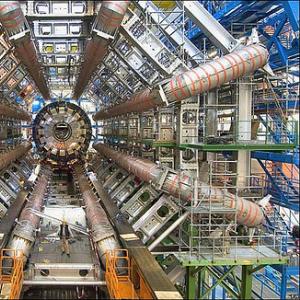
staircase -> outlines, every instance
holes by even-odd
[[[289,295],[289,299],[295,299],[299,299],[299,281],[296,280],[299,278],[299,273],[295,272],[295,270],[290,269],[289,266],[284,265],[279,267],[273,266],[266,266],[263,271],[264,272],[259,272],[254,275],[256,279],[262,283],[264,287],[265,286],[269,288],[272,287],[272,291],[280,297],[280,299],[288,299],[286,296]],[[283,287],[282,280],[284,276],[286,283]]]
[[[292,123],[291,121],[286,121],[284,122],[280,116],[272,111],[268,111],[268,116],[267,118],[261,115],[257,115],[259,119],[266,129],[266,135],[267,137],[271,136],[271,142],[273,142],[276,144],[285,143],[292,144],[296,144],[297,142],[296,123]]]
[[[257,114],[258,118],[265,127],[266,128],[267,136],[270,135],[274,143],[284,143],[297,144],[298,133],[297,132],[297,122],[289,121],[288,118],[287,103],[288,99],[292,99],[296,98],[293,96],[286,83],[286,78],[281,77],[276,77],[275,84],[271,82],[272,78],[267,77],[265,83],[267,87],[267,91],[264,90],[262,96],[265,101],[266,107],[268,107],[268,99],[272,99],[272,103],[275,109],[267,109],[264,116]],[[288,96],[287,98],[283,96],[283,91],[287,92]],[[278,86],[284,86],[284,90],[278,88]]]
[[[271,204],[266,215],[266,222],[267,232],[268,230],[271,234],[275,231],[276,236],[278,236],[281,240],[282,241],[281,250],[282,251],[286,253],[294,250],[295,248],[295,242],[292,237],[292,231],[291,233],[292,228],[290,228],[286,221],[283,217],[280,212],[276,206]]]
[[[274,233],[274,230],[277,238],[281,241],[281,250],[285,255],[289,255],[291,261],[286,265],[274,265],[266,266],[262,272],[258,272],[254,275],[256,279],[262,283],[262,291],[264,286],[268,288],[272,287],[272,291],[276,293],[281,299],[287,299],[287,295],[294,296],[298,299],[299,295],[299,254],[297,254],[295,242],[292,236],[292,221],[290,225],[284,217],[285,209],[282,212],[279,207],[271,203],[266,210],[266,228],[267,232]]]
[[[271,194],[273,196],[272,203],[280,205],[299,212],[299,175],[296,177],[299,172],[298,168],[294,165],[289,168],[293,168],[291,172],[294,172],[295,176],[289,178],[290,174],[285,174],[286,170],[283,172],[282,166],[286,167],[289,164],[284,164],[277,162],[272,162],[266,160],[264,164],[259,158],[257,160],[267,175],[266,186],[267,193]]]
[[[289,195],[298,199],[299,199],[299,183],[295,178],[291,178],[287,176],[286,175],[283,171],[281,164],[276,162],[275,164],[273,161],[273,169],[274,167],[272,174],[275,179],[278,186],[279,186],[280,190]]]

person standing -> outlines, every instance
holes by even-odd
[[[70,255],[70,245],[69,247],[70,232],[69,227],[66,221],[63,221],[60,226],[59,236],[61,241],[61,248],[62,254],[66,253],[69,257]]]

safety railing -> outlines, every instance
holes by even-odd
[[[267,186],[268,191],[270,191],[274,190],[274,186],[272,185],[276,184],[278,187],[286,196],[297,197],[299,196],[299,173],[297,174],[298,171],[296,167],[290,166],[288,165],[290,164],[284,164],[272,162],[268,165],[272,164],[272,168],[268,168],[269,172],[273,177],[273,181],[271,181],[267,178],[266,186]]]
[[[232,230],[229,234],[220,226],[213,231],[209,231],[206,229],[207,236],[204,236],[202,225],[195,225],[189,227],[189,233],[188,231],[190,241],[186,242],[182,247],[179,256],[184,260],[205,260],[213,262],[219,261],[222,262],[227,262],[231,260],[237,261],[242,259],[255,261],[264,260],[269,254],[271,258],[279,260],[283,258],[285,254],[282,250],[282,246],[285,242],[284,241],[285,237],[280,235],[274,230],[274,234],[254,235],[249,240],[249,236],[241,235]],[[184,250],[186,247],[187,251]]]
[[[229,260],[248,259],[253,261],[258,260],[264,260],[266,255],[270,255],[274,259],[280,259],[284,254],[282,250],[282,246],[284,242],[285,236],[280,235],[275,230],[266,233],[262,230],[263,226],[249,229],[242,222],[238,224],[238,218],[245,213],[237,210],[238,204],[233,207],[229,204],[232,200],[237,203],[247,201],[248,204],[255,203],[259,205],[258,201],[264,198],[265,194],[265,179],[261,174],[248,176],[242,176],[235,172],[236,168],[236,161],[231,161],[223,159],[223,160],[210,161],[208,175],[208,181],[205,185],[203,181],[198,187],[198,200],[191,206],[187,208],[191,213],[188,219],[181,225],[179,234],[180,252],[179,256],[185,260],[203,260],[224,262]],[[253,210],[254,205],[248,212],[251,219],[256,217],[249,212]],[[240,206],[240,209],[244,210],[245,206]]]
[[[24,275],[23,270],[23,253],[20,251],[12,249],[2,249],[1,251],[0,262],[1,260],[0,269],[1,295],[1,297],[8,297],[8,299],[19,299],[21,293]]]
[[[265,116],[259,116],[259,119],[257,119],[246,121],[241,120],[233,122],[229,117],[223,118],[219,118],[216,124],[217,128],[217,133],[213,136],[208,135],[207,132],[205,123],[203,123],[202,130],[199,136],[199,142],[206,144],[238,144],[242,143],[257,144],[292,144],[296,145],[298,142],[298,125],[297,121],[290,120],[283,124],[278,120],[274,120],[270,118],[266,118]]]
[[[129,258],[127,249],[116,249],[111,251],[106,252],[106,272],[105,277],[109,294],[112,299],[138,299],[137,295],[135,291],[134,286],[130,279],[131,271],[130,259]]]

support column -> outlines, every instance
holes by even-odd
[[[216,89],[207,93],[207,107],[208,105],[207,112],[207,125],[206,123],[207,129],[207,135],[215,136],[217,133],[217,128],[218,124],[217,119],[217,107],[215,106],[217,103],[217,91]]]
[[[252,267],[251,265],[243,265],[242,268],[242,275],[241,286],[241,290],[240,299],[251,299],[252,291],[252,284],[253,278],[251,273]]]
[[[194,273],[195,267],[186,267],[186,299],[195,299],[196,281],[196,277]]]
[[[205,288],[204,283],[208,280],[208,276],[206,276],[206,267],[202,266],[198,273],[198,292],[197,290],[198,295],[197,299],[203,299],[202,296],[205,292]]]
[[[176,136],[176,145],[187,144],[194,144],[198,142],[198,130],[199,108],[199,96],[195,96],[187,99],[178,104],[176,113],[177,117]],[[176,168],[188,172],[192,176],[196,178],[199,177],[198,154],[198,149],[192,149],[180,150],[178,149],[176,154]]]
[[[217,100],[217,91],[216,89],[207,93],[207,103],[208,107],[207,110],[206,129],[207,127],[206,134],[208,136],[212,136],[216,137],[217,135],[218,126],[217,111],[217,106],[216,108]],[[216,153],[214,152],[207,152],[207,161],[212,161],[216,159]]]
[[[238,105],[239,109],[238,128],[238,143],[249,142],[251,139],[251,119],[252,97],[252,92],[251,85],[249,79],[241,79],[238,84]],[[250,175],[251,169],[250,163],[251,161],[251,154],[249,150],[238,150],[238,156],[237,171],[238,175],[237,180],[237,187],[243,187],[249,184],[248,180]]]
[[[288,277],[286,270],[286,266],[284,265],[282,266],[281,279],[280,295],[280,299],[286,299],[287,289],[287,275]]]
[[[204,120],[205,131],[204,136],[207,137],[216,137],[217,135],[218,125],[216,103],[217,105],[217,93],[215,88],[213,91],[207,92],[203,99],[204,103],[204,109],[203,114],[205,115]],[[202,158],[200,162],[199,175],[203,182],[209,183],[210,179],[210,166],[212,166],[211,162],[216,160],[216,152],[200,152],[199,155]]]

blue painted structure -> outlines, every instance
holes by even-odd
[[[274,292],[282,299],[287,299],[286,295],[289,293],[296,295],[299,294],[299,290],[295,281],[291,280],[291,276],[295,276],[295,277],[299,276],[299,266],[274,265],[272,266],[265,266],[263,273],[258,273],[254,276],[262,283],[262,289],[265,287],[270,289]],[[261,297],[262,299],[262,294]]]
[[[32,113],[34,114],[38,112],[44,105],[45,103],[44,99],[40,96],[36,96],[32,104]]]
[[[299,35],[296,33],[299,32],[299,5],[298,1],[226,1],[222,9],[215,12],[212,11],[206,1],[201,1],[212,14],[226,29],[230,30],[232,23],[240,23],[241,25],[247,23],[252,23],[254,28],[258,24],[257,28],[259,32],[264,38],[266,46],[271,53],[270,60],[271,67],[275,69],[286,67],[289,58],[299,55]],[[200,29],[189,22],[188,26],[187,35],[196,45],[199,43],[199,38],[204,36]],[[283,38],[282,29],[288,20],[292,30],[290,38]],[[270,25],[274,28],[273,32],[266,30]]]
[[[299,67],[299,16],[299,1],[225,1],[222,6],[213,5],[215,1],[200,1],[206,8],[227,30],[231,30],[232,23],[241,23],[240,28],[245,30],[245,35],[249,35],[251,26],[242,28],[245,23],[253,23],[253,27],[257,28],[262,40],[270,52],[270,66],[275,70],[288,70],[289,74],[299,77],[299,69],[292,70],[287,68],[294,65]],[[299,211],[299,190],[294,188],[293,181],[285,176],[281,168],[281,163],[288,163],[299,168],[299,148],[292,152],[280,153],[272,153],[257,151],[251,154],[252,158],[256,158],[267,175],[267,192],[273,194],[273,202],[282,206]],[[284,100],[276,103],[270,99],[264,103],[254,103],[254,109],[255,113],[262,122],[265,123],[266,129],[269,126],[260,115],[265,113],[270,114],[274,125],[271,132],[274,143],[281,143],[282,138],[281,134],[284,123],[281,119],[281,115],[278,112],[278,108],[285,112],[289,110],[295,111],[299,106],[299,100],[291,94],[286,95],[282,92],[282,88],[292,89],[299,84],[299,79],[294,82],[288,83],[281,81],[273,88],[279,99]],[[282,299],[287,299],[287,293],[292,293],[299,296],[299,289],[291,279],[291,276],[299,276],[299,266],[271,266],[265,268],[263,273],[259,273],[255,274],[256,278],[262,282],[262,288],[266,286],[274,291]],[[201,40],[204,36],[200,29],[195,26],[191,21],[188,21],[187,36],[193,41],[195,45],[202,49]],[[274,172],[269,172],[262,160],[274,162]],[[293,143],[298,144],[297,129],[294,135],[288,133],[288,139]],[[289,237],[290,230],[286,226],[286,236]],[[287,250],[287,240],[283,250]],[[280,220],[278,215],[276,221]]]
[[[276,102],[268,99],[267,98],[267,102],[263,103],[254,103],[254,107],[255,113],[264,113],[269,112],[269,111],[278,109],[278,105],[283,110],[295,110],[299,109],[299,101],[294,99],[287,99],[286,101],[282,101],[278,103],[274,103]]]
[[[274,203],[293,210],[299,211],[299,191],[295,185],[292,179],[286,177],[279,164],[274,163],[274,170],[271,172],[261,160],[257,159],[260,165],[266,174],[268,179],[267,184],[267,192],[273,196],[272,201]]]
[[[294,164],[299,168],[299,152],[290,152],[284,153],[270,152],[258,151],[254,151],[251,153],[251,157],[254,158],[262,160],[267,160],[277,162],[281,162],[285,163]]]

